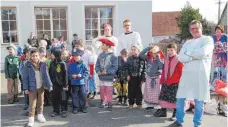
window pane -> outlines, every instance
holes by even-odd
[[[8,36],[8,32],[3,32],[3,43],[10,43],[10,37]]]
[[[86,40],[91,40],[92,39],[91,36],[92,38],[91,31],[92,30],[87,30],[85,31],[86,35]]]
[[[92,16],[92,18],[98,18],[98,8],[91,8]]]
[[[113,18],[112,13],[112,8],[107,8],[106,12],[107,10],[107,17],[109,18]]]
[[[104,29],[104,24],[108,23],[108,24],[112,25],[110,26],[113,27],[113,23],[112,19],[100,19],[100,28],[103,29]]]
[[[59,19],[59,9],[52,9],[52,15],[53,19]]]
[[[67,27],[66,20],[60,20],[60,30],[67,30]]]
[[[91,19],[86,19],[85,22],[85,29],[91,29]]]
[[[51,31],[43,31],[43,35],[44,34],[48,35],[49,40],[51,40]],[[42,36],[42,38],[43,38],[43,37]]]
[[[93,19],[92,22],[92,29],[98,29],[98,19]]]
[[[92,41],[86,41],[86,45],[92,45]]]
[[[44,20],[44,30],[51,30],[50,25],[50,20]]]
[[[44,35],[43,31],[37,31],[37,38],[39,39],[43,39],[43,33]]]
[[[85,9],[85,18],[91,18],[91,8],[87,7]]]
[[[12,20],[16,20],[16,8],[13,8],[9,10],[9,19]]]
[[[112,8],[100,8],[100,18],[112,18]]]
[[[101,29],[100,32],[101,35],[104,35],[104,29]]]
[[[53,30],[59,30],[59,20],[53,20]]]
[[[42,10],[43,14],[43,18],[46,19],[50,19],[50,9],[44,9]]]
[[[1,20],[8,20],[8,9],[1,9]]]
[[[62,19],[66,19],[66,9],[64,8],[65,9],[60,9],[60,18]]]
[[[9,31],[9,22],[7,21],[2,21],[2,30],[5,31]]]
[[[58,39],[61,35],[61,31],[53,31],[53,37]]]
[[[17,30],[16,21],[10,21],[10,30],[12,31],[16,31]]]
[[[37,30],[43,30],[43,20],[36,20],[36,24]]]
[[[64,36],[64,41],[67,41],[67,31],[61,31],[61,36]]]
[[[35,11],[36,19],[42,19],[42,9],[40,8],[35,8]]]
[[[92,30],[92,39],[96,38],[97,36],[98,38],[98,30]]]
[[[15,32],[11,32],[11,42],[13,43],[18,42],[17,34],[16,30]]]

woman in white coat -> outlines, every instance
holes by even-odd
[[[194,99],[195,103],[195,109],[193,121],[194,123],[194,127],[201,127],[203,113],[204,111],[204,102],[206,102],[210,100],[210,93],[209,80],[211,67],[211,63],[212,55],[214,47],[213,40],[211,37],[202,35],[202,26],[201,22],[197,20],[193,20],[190,24],[190,33],[192,34],[193,38],[193,39],[187,41],[183,46],[179,54],[178,55],[178,60],[184,64],[183,72],[181,77],[177,94],[176,113],[176,117],[177,121],[176,121],[168,127],[182,127],[183,125],[185,112],[184,111],[185,100],[188,99]]]

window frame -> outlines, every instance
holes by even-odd
[[[20,34],[19,30],[20,28],[18,24],[19,24],[20,17],[18,16],[19,12],[18,5],[14,4],[16,5],[10,6],[1,6],[1,10],[4,9],[8,9],[8,10],[13,8],[14,9],[16,10],[16,15],[15,18],[17,19],[12,21],[16,21],[16,28],[17,38],[17,42],[12,43],[11,38],[9,43],[4,43],[3,39],[3,35],[4,31],[3,33],[2,22],[2,17],[0,16],[1,23],[0,26],[0,44],[3,45],[11,45],[9,44],[19,45],[20,39]],[[12,20],[6,20],[4,21],[8,21],[8,22]],[[10,28],[9,31],[11,31]]]
[[[33,7],[34,21],[34,27],[36,36],[38,39],[38,31],[50,31],[48,30],[37,30],[37,25],[36,21],[38,20],[42,20],[43,21],[48,19],[38,19],[36,18],[35,9],[37,8],[46,9],[50,9],[50,19],[47,20],[50,20],[50,27],[51,37],[49,37],[50,40],[54,38],[54,31],[66,31],[67,33],[67,34],[66,38],[64,38],[66,42],[69,42],[69,25],[68,12],[69,14],[68,10],[68,6],[47,6],[43,5],[45,6],[35,6]],[[54,21],[52,14],[52,10],[54,9],[65,9],[66,13],[66,28],[68,29],[64,30],[54,30],[53,27],[53,19]],[[61,21],[59,18],[58,21]],[[59,38],[57,37],[56,37],[57,39]],[[43,26],[44,28],[44,25]]]

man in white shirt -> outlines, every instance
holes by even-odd
[[[142,50],[143,48],[143,46],[141,40],[140,34],[138,32],[132,31],[131,26],[131,21],[128,19],[127,19],[123,21],[123,27],[125,31],[125,33],[121,34],[118,39],[118,43],[117,50],[118,55],[120,55],[120,51],[123,49],[128,49],[126,50],[130,51],[132,46],[135,45],[139,45]]]

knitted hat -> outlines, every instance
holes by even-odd
[[[222,31],[223,34],[224,30],[224,26],[220,25],[217,25],[215,29],[215,32],[218,28],[219,29]]]
[[[10,44],[7,48],[8,51],[10,47],[11,48],[15,50],[16,50],[16,46],[14,44]]]
[[[115,43],[110,40],[106,38],[103,38],[98,40],[99,41],[110,46],[115,46]]]
[[[72,56],[82,56],[84,53],[84,51],[80,50],[73,50],[72,52]]]

